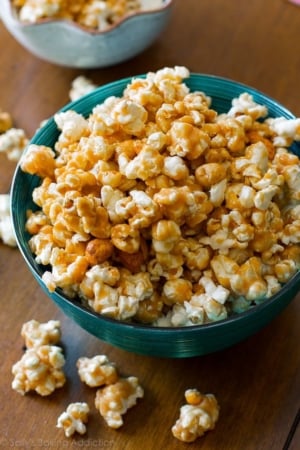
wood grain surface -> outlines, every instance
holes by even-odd
[[[228,350],[205,356],[179,360],[147,357],[128,353],[110,346],[89,335],[61,313],[40,289],[27,268],[19,251],[0,243],[0,334],[1,344],[0,397],[0,448],[58,448],[95,448],[117,450],[203,449],[210,450],[298,450],[300,446],[299,413],[300,397],[300,295],[269,325],[254,336]],[[0,108],[11,113],[16,127],[23,128],[30,137],[42,121],[52,115],[69,101],[69,91],[72,80],[79,75],[85,75],[98,85],[129,76],[156,70],[165,66],[186,65],[191,71],[223,76],[252,86],[277,99],[300,118],[300,8],[285,0],[229,0],[176,0],[168,28],[152,47],[128,62],[106,69],[78,70],[56,66],[40,60],[23,49],[9,34],[0,22]],[[30,393],[23,397],[11,389],[11,366],[22,357],[24,343],[20,333],[22,324],[31,319],[46,321],[59,318],[62,328],[62,343],[66,357],[67,384],[46,399]],[[105,353],[115,363],[123,375],[136,375],[145,389],[145,397],[124,416],[124,426],[117,431],[108,428],[93,405],[96,391],[80,382],[75,365],[79,356],[92,356]],[[180,443],[171,435],[171,428],[178,417],[180,406],[184,404],[184,391],[191,387],[215,394],[221,406],[220,417],[215,429],[191,444]],[[87,401],[91,408],[87,434],[69,439],[56,426],[57,417],[72,401]],[[0,152],[0,193],[8,193],[15,166]]]

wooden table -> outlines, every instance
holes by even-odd
[[[94,448],[120,450],[147,450],[197,448],[213,450],[295,450],[300,448],[299,410],[300,396],[300,294],[270,325],[254,336],[230,349],[210,355],[181,360],[172,360],[129,354],[104,343],[89,335],[63,315],[43,293],[29,272],[18,250],[0,244],[0,300],[1,304],[0,327],[1,346],[0,397],[0,448]],[[275,98],[300,117],[300,8],[283,0],[224,1],[220,0],[176,0],[172,18],[164,35],[149,49],[135,59],[120,65],[102,70],[81,71],[55,66],[39,60],[22,48],[0,24],[0,107],[13,115],[16,127],[23,128],[30,137],[42,120],[50,116],[68,101],[71,81],[78,75],[85,75],[99,85],[127,76],[156,70],[165,66],[186,65],[191,71],[222,75],[253,86]],[[23,341],[20,334],[22,323],[34,318],[41,322],[59,318],[62,326],[62,343],[65,350],[67,385],[45,399],[35,395],[21,396],[11,389],[11,367],[23,354]],[[104,353],[115,362],[122,374],[138,376],[145,390],[145,398],[127,413],[124,426],[117,431],[108,428],[94,407],[94,390],[85,386],[79,380],[75,366],[78,356],[92,356]],[[191,387],[215,394],[221,406],[220,418],[214,431],[208,433],[193,444],[184,444],[173,438],[170,430],[178,416],[180,407],[184,402],[184,390]],[[73,401],[87,401],[92,410],[86,435],[67,439],[56,426],[57,416]],[[0,154],[0,193],[8,192],[15,164],[8,161],[5,155]]]

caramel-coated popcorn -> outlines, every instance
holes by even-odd
[[[115,383],[107,386],[101,389],[98,389],[96,393],[95,404],[96,408],[98,409],[100,414],[105,420],[109,427],[117,429],[123,425],[123,416],[127,411],[130,408],[136,405],[138,398],[142,398],[144,394],[144,390],[139,384],[138,378],[132,376],[127,378],[121,378]]]
[[[58,343],[61,337],[60,321],[56,320],[50,320],[45,323],[41,323],[33,319],[23,324],[21,331],[21,336],[24,337],[26,349],[36,347],[43,345],[53,345]]]
[[[58,417],[57,423],[57,427],[63,429],[66,437],[70,437],[76,432],[82,435],[86,433],[86,427],[85,423],[88,421],[89,407],[87,403],[83,402],[76,402],[68,405],[67,409]]]
[[[199,437],[209,430],[213,430],[218,419],[219,415],[219,406],[214,394],[201,394],[197,389],[188,389],[185,393],[187,404],[180,408],[180,417],[172,428],[172,433],[174,437],[184,442],[194,442]]]
[[[65,362],[64,356],[61,348],[53,345],[43,345],[35,348],[31,348],[27,350],[19,361],[13,365],[12,370],[14,377],[12,384],[12,388],[23,395],[30,391],[34,391],[42,396],[50,395],[56,389],[62,387],[65,383],[66,379],[62,368]]]
[[[129,15],[141,11],[156,8],[162,6],[162,0],[153,0],[145,4],[138,0],[87,0],[89,1],[81,0],[12,0],[12,4],[16,9],[21,21],[35,23],[42,19],[66,19],[71,20],[85,27],[97,30],[105,30]]]
[[[211,108],[211,99],[202,92],[192,92],[182,80],[190,75],[186,67],[174,67],[148,73],[145,78],[133,78],[120,97],[109,97],[101,104],[95,106],[87,118],[72,110],[57,113],[54,118],[60,133],[53,149],[43,145],[30,145],[21,161],[22,170],[41,177],[41,184],[33,190],[33,200],[41,209],[35,212],[28,211],[27,230],[32,236],[29,243],[38,263],[49,266],[42,277],[50,292],[60,287],[69,297],[78,297],[98,313],[120,320],[130,320],[161,326],[183,326],[217,321],[247,309],[276,293],[300,268],[300,159],[287,148],[294,140],[300,140],[299,119],[269,118],[266,106],[257,104],[247,91],[234,99],[227,113],[219,114]]]
[[[15,128],[10,128],[0,135],[0,152],[5,153],[8,159],[12,161],[18,162],[22,155],[29,141],[24,130]]]
[[[98,387],[115,383],[118,379],[118,375],[117,370],[114,364],[110,362],[106,355],[97,355],[92,358],[84,357],[80,357],[77,361],[78,374],[82,382],[86,384],[91,387]]]

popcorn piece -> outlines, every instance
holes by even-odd
[[[220,206],[223,203],[227,186],[227,180],[225,179],[223,180],[222,180],[218,183],[212,186],[209,191],[209,199],[212,205],[216,207]]]
[[[63,386],[66,380],[62,368],[65,362],[62,350],[60,347],[52,345],[44,345],[26,350],[21,360],[13,365],[12,370],[14,377],[12,384],[12,388],[23,395],[30,391],[36,391],[39,395],[44,396],[50,395],[54,390]]]
[[[52,228],[46,225],[41,227],[41,229],[37,234],[33,235],[29,241],[29,245],[31,250],[36,256],[35,260],[39,263],[46,265],[50,263],[52,249],[54,248]],[[35,215],[32,217],[36,217]]]
[[[226,167],[224,164],[216,163],[211,163],[203,164],[198,167],[195,171],[195,176],[199,184],[205,188],[209,188],[216,184],[220,183],[224,179],[226,178]]]
[[[123,425],[123,420],[122,416],[126,413],[128,409],[136,405],[137,399],[142,398],[144,394],[144,390],[139,384],[138,378],[132,376],[127,378],[122,378],[115,383],[98,390],[96,391],[95,405],[99,412],[106,422],[109,427],[117,429]]]
[[[171,251],[176,243],[178,242],[181,236],[181,232],[180,228],[175,221],[169,220],[161,220],[156,223],[153,226],[152,234],[153,238],[153,247],[157,253],[167,253]]]
[[[43,178],[48,177],[52,178],[54,174],[55,162],[54,160],[55,154],[51,148],[45,146],[41,146],[34,144],[30,144],[26,152],[23,156],[20,163],[22,170],[28,172],[28,173],[37,175]]]
[[[178,245],[181,249],[182,253],[184,256],[185,265],[187,266],[190,271],[195,272],[201,271],[207,268],[211,259],[212,254],[208,247],[205,247],[200,244],[198,240],[192,237],[185,239],[181,239]]]
[[[157,176],[162,172],[164,163],[163,156],[155,149],[148,147],[144,147],[139,153],[136,157],[131,160],[126,160],[125,157],[123,163],[119,157],[120,171],[124,175],[129,179],[135,179],[139,178],[143,180]]]
[[[148,75],[149,81],[153,83],[158,88],[159,92],[163,94],[164,101],[167,103],[173,103],[174,101],[183,99],[189,91],[187,87],[182,83],[182,80],[189,77],[190,72],[186,67],[182,66],[176,66],[173,68],[166,67],[159,70],[155,73],[149,73]]]
[[[276,186],[270,186],[266,188],[259,191],[254,197],[254,204],[257,209],[261,209],[266,210],[269,206],[272,201],[274,196],[279,193],[279,188]]]
[[[296,205],[294,206],[288,206],[286,209],[286,218],[287,222],[283,229],[283,234],[282,232],[281,240],[285,245],[294,244],[299,244],[300,240],[300,221],[299,217],[300,209],[300,205]]]
[[[232,106],[228,112],[228,115],[231,116],[237,117],[242,114],[249,116],[255,120],[262,118],[266,116],[268,112],[266,107],[262,105],[258,104],[254,101],[253,96],[245,92],[241,94],[238,98],[233,99]]]
[[[148,113],[144,107],[130,100],[124,99],[117,102],[112,110],[112,117],[120,126],[122,130],[130,135],[138,136],[144,129],[146,121],[148,117]]]
[[[115,212],[119,219],[128,219],[129,224],[134,228],[146,228],[151,225],[154,221],[160,217],[159,206],[153,201],[151,197],[144,192],[139,190],[131,190],[128,197],[121,196],[120,199],[115,202]]]
[[[206,194],[201,189],[192,191],[188,186],[180,187],[163,188],[157,193],[155,193],[153,197],[154,201],[158,203],[165,217],[181,226],[185,222],[192,228],[206,219],[208,214],[213,208]]]
[[[188,319],[191,320],[190,313],[191,315],[190,309],[191,307],[193,311],[193,315],[195,315],[195,311],[199,310],[201,319],[203,323],[212,322],[217,322],[215,321],[226,319],[228,315],[226,307],[219,301],[215,300],[212,296],[206,293],[202,294],[194,294],[191,299],[191,300],[188,306],[185,302],[185,307],[188,313]]]
[[[13,123],[11,115],[7,112],[3,111],[0,109],[0,134],[6,132],[13,127]]]
[[[176,156],[169,156],[165,157],[164,162],[164,167],[162,171],[165,175],[177,181],[180,180],[185,179],[188,177],[189,171],[187,166],[184,161],[181,157],[174,155]]]
[[[192,285],[190,281],[180,278],[172,280],[167,280],[163,287],[162,293],[164,297],[164,302],[168,305],[172,305],[176,303],[180,303],[187,302],[191,299],[192,295]]]
[[[190,160],[196,159],[202,155],[209,145],[208,141],[208,137],[196,127],[191,124],[177,121],[174,121],[170,129],[169,135],[171,143],[169,147],[169,151],[171,155],[177,155],[181,157],[184,157]]]
[[[227,117],[226,118],[221,115],[218,119],[218,124],[220,128],[220,131],[225,140],[225,144],[230,153],[230,154],[237,155],[245,150],[246,142],[246,134],[244,129],[241,123],[237,120],[233,118]]]
[[[282,260],[276,264],[275,265],[274,270],[276,277],[277,282],[280,283],[285,283],[296,273],[298,268],[297,266],[297,262],[293,260]],[[274,282],[273,281],[271,287],[270,284],[270,279],[267,279],[268,283],[268,288],[273,288],[271,289],[276,290],[277,285],[274,286]]]
[[[66,437],[70,437],[76,432],[82,435],[86,433],[86,427],[85,423],[88,421],[89,407],[87,403],[83,402],[75,402],[77,403],[72,403],[68,405],[67,410],[62,413],[58,418],[57,423],[57,428],[62,428],[64,431]]]
[[[164,304],[161,297],[158,293],[154,292],[151,296],[139,302],[137,311],[135,315],[135,319],[139,322],[146,324],[153,324],[161,315]]]
[[[153,295],[153,286],[148,273],[140,272],[133,275],[126,269],[122,269],[118,270],[117,268],[104,263],[103,265],[95,266],[90,269],[86,274],[80,286],[81,294],[87,301],[94,310],[108,316],[119,319],[125,320],[134,316],[137,312],[139,307],[139,303],[149,298]]]
[[[90,387],[98,387],[103,385],[107,385],[115,383],[118,379],[118,374],[115,365],[111,363],[105,355],[97,355],[92,358],[82,357],[78,359],[77,364],[78,371],[80,379]]]
[[[12,247],[16,247],[16,241],[12,222],[10,206],[10,194],[0,194],[0,238],[2,239],[3,243]]]
[[[199,281],[199,284],[202,285],[205,290],[205,293],[211,297],[214,300],[223,305],[224,305],[230,294],[230,291],[219,285],[218,287],[212,280],[212,279],[206,276],[202,276]]]
[[[29,141],[23,129],[10,128],[7,131],[0,135],[0,152],[4,152],[7,155],[8,159],[17,162],[21,157]]]
[[[87,271],[80,285],[81,294],[95,311],[112,317],[118,317],[118,307],[119,293],[114,287],[120,277],[119,269],[112,267],[110,267],[99,265],[93,267]]]
[[[298,165],[291,165],[293,166],[288,166],[283,172],[284,180],[285,178],[286,183],[290,189],[291,194],[291,198],[299,201],[300,199],[300,166]]]
[[[91,80],[86,77],[82,75],[77,77],[72,81],[71,88],[69,94],[71,101],[74,101],[89,93],[98,87],[91,81]]]
[[[113,244],[107,239],[92,239],[87,245],[85,251],[85,255],[89,264],[94,265],[100,264],[104,262],[109,259],[113,252]]]
[[[23,324],[21,331],[21,335],[25,340],[25,344],[27,348],[35,348],[42,345],[53,345],[58,343],[61,337],[60,321],[55,320],[51,320],[45,323],[41,323],[36,320],[31,320]]]
[[[181,407],[180,412],[180,417],[172,428],[172,433],[174,437],[184,442],[194,442],[199,437],[203,436],[206,431],[214,429],[219,416],[219,406],[214,394],[208,394],[204,395],[195,389],[188,389],[185,393],[187,404]]]
[[[74,142],[80,139],[85,133],[87,129],[87,123],[82,115],[72,110],[68,110],[68,111],[55,114],[54,119],[58,127],[62,132],[60,136],[60,142]]]
[[[20,11],[20,20],[27,21],[32,23],[37,22],[40,18],[49,17],[54,17],[59,11],[59,3],[52,2],[48,0],[42,0],[36,3],[38,3],[36,6],[34,1],[28,1],[28,4],[23,5]]]
[[[55,289],[55,287],[60,286],[65,287],[68,291],[68,295],[72,295],[70,294],[76,292],[76,285],[82,281],[84,274],[87,269],[88,265],[86,258],[82,255],[74,253],[70,253],[69,254],[67,250],[56,247],[52,249],[50,257],[49,262],[55,269],[51,273],[50,284],[47,283],[47,278],[43,278],[51,272],[45,272],[42,277],[46,284],[49,289]],[[52,282],[53,286],[50,286]]]
[[[276,118],[271,118],[267,119],[267,122],[275,133],[277,137],[274,142],[274,145],[279,144],[279,146],[288,147],[294,140],[299,141],[300,139],[300,118],[296,119],[287,119],[283,117]]]
[[[220,254],[214,256],[211,262],[211,266],[214,272],[214,274],[218,282],[225,288],[229,289],[231,285],[231,278],[238,272],[239,266],[236,261],[225,255]]]
[[[184,302],[184,305],[175,304],[171,310],[164,316],[158,317],[154,324],[156,326],[165,327],[169,327],[173,326],[176,327],[183,326],[200,325],[205,323],[205,313],[204,308],[200,305],[192,305],[192,302]]]
[[[256,257],[253,257],[248,259],[245,263],[240,266],[235,275],[232,275],[230,282],[231,289],[238,295],[244,296],[247,300],[254,300],[259,299],[263,297],[267,294],[267,284],[263,277],[263,270],[262,263],[260,259]]]
[[[117,248],[122,251],[130,254],[135,253],[139,250],[140,246],[141,239],[139,231],[129,225],[125,224],[118,224],[113,227],[111,231],[111,238],[113,245]]]
[[[263,142],[259,142],[250,145],[246,148],[244,156],[239,157],[233,161],[233,165],[236,170],[241,172],[245,175],[256,175],[259,179],[266,173],[269,167],[268,150],[266,146]],[[254,172],[249,172],[249,166],[253,171]],[[256,168],[259,172],[255,171]],[[248,172],[245,171],[248,170]]]

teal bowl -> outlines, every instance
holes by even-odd
[[[142,11],[128,15],[115,24],[104,30],[95,30],[84,27],[75,22],[68,20],[46,18],[40,19],[35,23],[26,23],[19,20],[10,0],[1,0],[1,19],[3,24],[20,45],[37,57],[48,62],[62,66],[81,69],[103,68],[119,64],[133,58],[151,46],[165,31],[173,10],[173,0],[163,0],[152,5],[146,2]]]
[[[118,321],[102,316],[83,306],[78,299],[69,299],[58,289],[51,294],[42,281],[42,275],[45,268],[37,264],[28,244],[29,236],[25,231],[26,209],[37,209],[32,200],[32,191],[39,183],[39,178],[23,172],[18,165],[12,182],[11,201],[12,219],[18,246],[31,272],[43,290],[63,312],[88,332],[102,340],[114,346],[130,352],[160,357],[177,358],[182,358],[211,353],[227,348],[247,338],[257,332],[269,323],[286,308],[300,290],[300,271],[298,271],[288,283],[284,285],[280,291],[260,304],[244,312],[217,322],[186,327],[175,327],[169,328],[155,327]],[[199,74],[191,74],[190,78],[184,81],[192,91],[198,90],[203,91],[212,98],[212,107],[220,113],[225,112],[230,108],[232,99],[245,91],[251,94],[256,102],[263,104],[268,108],[270,117],[282,116],[286,118],[294,118],[294,115],[271,98],[256,90],[241,83],[215,76]],[[101,87],[80,99],[65,106],[61,111],[73,109],[87,117],[94,106],[102,102],[109,96],[121,96],[124,89],[132,78],[127,78]],[[38,145],[53,146],[60,134],[52,117],[34,136],[31,142]],[[290,148],[293,153],[300,155],[300,145],[296,143]]]

